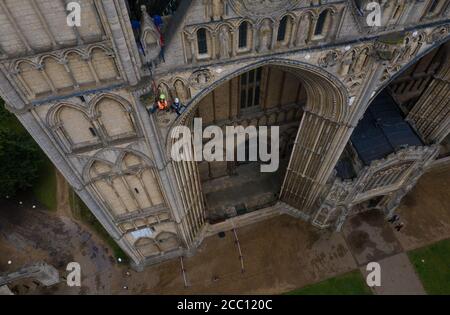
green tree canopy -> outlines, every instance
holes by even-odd
[[[5,109],[2,101],[0,104],[0,196],[4,196],[8,195],[12,196],[20,190],[26,189],[32,186],[38,176],[38,171],[43,159],[42,153],[37,145],[28,133],[22,128],[20,124],[14,116],[5,110]]]

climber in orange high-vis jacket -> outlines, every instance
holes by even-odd
[[[166,96],[163,94],[161,94],[158,101],[157,102],[157,108],[160,110],[168,110],[169,108],[168,101],[167,103]]]

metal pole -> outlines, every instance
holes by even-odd
[[[235,239],[235,243],[237,246],[239,254],[239,258],[241,263],[241,272],[243,273],[245,272],[244,263],[244,259],[242,253],[241,247],[239,241],[236,230],[237,229],[233,228],[233,231]]]
[[[180,260],[182,273],[184,282],[185,289],[186,288],[188,287],[186,272],[186,271],[184,267],[183,256],[180,256]]]

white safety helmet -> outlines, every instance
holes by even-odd
[[[177,98],[175,98],[174,102],[176,103],[180,103],[180,100]]]

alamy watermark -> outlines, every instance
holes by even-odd
[[[216,161],[262,162],[260,168],[261,172],[277,172],[279,165],[279,126],[273,126],[269,127],[263,126],[256,127],[252,126],[245,127],[241,126],[225,126],[225,136],[222,128],[218,126],[208,126],[203,130],[202,118],[195,118],[194,123],[193,134],[188,126],[178,126],[173,129],[171,133],[171,138],[174,142],[171,152],[172,159],[177,162],[184,161],[194,161],[198,162],[205,161],[211,162]],[[205,144],[205,140],[209,140]]]
[[[66,9],[69,13],[67,16],[67,25],[70,27],[80,27],[81,25],[81,5],[77,2],[69,2],[66,7]]]
[[[366,11],[367,10],[371,12],[367,15],[366,21],[368,25],[368,26],[375,27],[380,27],[381,25],[382,12],[380,3],[375,2],[369,2],[366,7]]]

